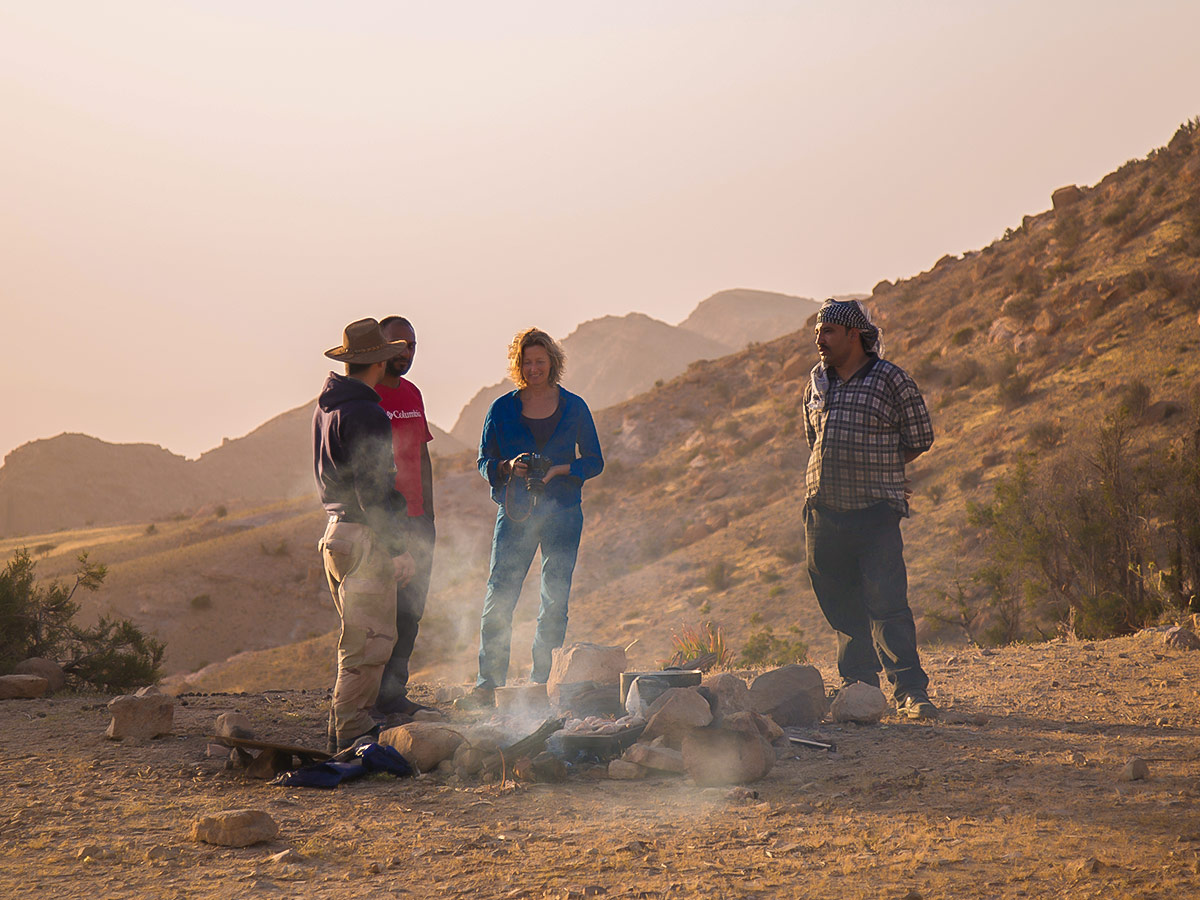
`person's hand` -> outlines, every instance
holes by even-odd
[[[550,481],[552,479],[561,475],[568,475],[570,472],[570,468],[569,464],[561,464],[559,465],[551,466],[543,479],[543,483]]]
[[[522,478],[526,477],[528,473],[528,466],[519,456],[505,462],[505,466],[508,470],[511,476]]]
[[[400,555],[392,558],[393,570],[394,576],[399,587],[407,584],[416,573],[416,567],[415,562],[410,554],[407,551]]]

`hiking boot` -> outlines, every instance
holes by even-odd
[[[380,734],[380,727],[377,725],[366,732],[350,740],[337,742],[337,753],[339,754],[356,746],[362,743],[369,743],[377,741]]]
[[[417,703],[406,697],[401,697],[396,699],[382,703],[377,703],[370,713],[376,721],[382,721],[394,716],[405,716],[411,718],[418,712],[424,711],[436,713],[441,715],[440,711],[435,708]]]
[[[907,693],[902,702],[897,704],[897,712],[902,716],[917,720],[931,720],[939,718],[939,710],[932,702],[924,690],[912,690]]]
[[[457,699],[454,704],[456,709],[467,711],[476,711],[495,708],[495,692],[493,688],[481,685],[477,685],[467,694]]]

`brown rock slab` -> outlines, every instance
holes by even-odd
[[[757,733],[763,737],[769,742],[774,742],[784,736],[784,731],[771,717],[747,710],[732,714],[723,720],[722,726],[728,730],[743,731],[749,733]]]
[[[742,678],[727,672],[709,676],[703,680],[702,684],[716,700],[716,715],[721,717],[752,709],[748,686]]]
[[[678,750],[674,750],[662,744],[642,743],[635,743],[627,749],[622,759],[650,769],[675,773],[681,773],[685,771],[682,752]]]
[[[760,734],[716,728],[704,728],[691,730],[683,739],[682,755],[686,772],[698,786],[716,786],[749,783],[760,779],[768,773],[776,762],[776,754],[770,743]]]
[[[835,722],[851,722],[861,724],[874,724],[879,722],[888,711],[889,705],[885,696],[879,688],[872,685],[858,682],[845,686],[841,689],[831,705],[830,712]]]
[[[652,703],[647,711],[647,725],[641,739],[647,742],[664,735],[669,741],[679,741],[687,731],[697,727],[705,726],[712,722],[711,708],[707,700],[694,688],[670,688]]]
[[[379,737],[379,743],[393,747],[421,772],[433,771],[443,760],[451,759],[465,739],[461,733],[448,725],[430,722],[413,722],[382,731]]]
[[[149,739],[171,733],[173,726],[174,698],[162,693],[153,685],[141,689],[134,694],[119,696],[108,703],[107,707],[113,718],[105,734],[111,740],[134,739]]]
[[[35,699],[44,696],[50,686],[47,679],[38,675],[22,674],[13,674],[11,675],[0,676],[0,700],[11,699]]]
[[[825,696],[824,684],[818,669],[809,665],[792,664],[764,673],[754,680],[750,688],[750,697],[753,710],[761,714],[769,716],[781,727],[796,725],[810,725],[820,721],[828,711],[828,702]]]
[[[614,759],[609,763],[608,770],[609,777],[616,780],[636,780],[644,777],[646,773],[646,769],[637,764],[620,759]]]
[[[551,670],[547,684],[547,693],[550,703],[560,705],[560,689],[562,685],[589,682],[598,685],[617,685],[619,690],[620,676],[627,666],[624,648],[584,642],[578,642],[553,650]]]
[[[46,679],[48,683],[48,693],[56,693],[66,687],[66,676],[61,667],[54,662],[45,658],[33,657],[20,662],[13,668],[13,674],[24,675],[35,675]]]
[[[242,847],[273,840],[278,834],[278,825],[267,811],[248,809],[234,809],[201,817],[192,824],[190,835],[191,840],[220,846]]]

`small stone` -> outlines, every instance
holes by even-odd
[[[160,844],[153,846],[147,850],[145,856],[146,860],[151,862],[177,859],[180,855],[179,851],[175,848]]]
[[[88,859],[97,860],[103,859],[111,855],[111,851],[101,845],[95,844],[90,844],[82,847],[76,852],[75,859],[84,860]]]
[[[1100,871],[1102,864],[1096,857],[1088,857],[1078,864],[1077,871],[1081,874],[1094,874]]]
[[[278,825],[268,812],[262,810],[241,809],[225,811],[200,818],[193,823],[190,834],[191,840],[222,846],[242,847],[273,840],[278,835]]]
[[[845,686],[841,689],[831,705],[830,712],[835,722],[850,722],[860,724],[877,724],[889,709],[887,699],[878,687],[860,682],[856,682]]]
[[[267,861],[277,864],[297,864],[305,861],[305,857],[292,848],[289,848],[269,856]]]
[[[634,763],[619,759],[615,759],[609,763],[608,772],[609,777],[616,780],[636,780],[644,777],[646,770],[641,766]]]
[[[758,791],[740,785],[731,788],[724,793],[724,799],[735,802],[747,802],[757,800],[759,796]]]
[[[923,896],[917,889],[911,889],[904,895],[903,900],[923,900]]]
[[[217,716],[214,734],[219,737],[229,737],[245,739],[254,739],[254,734],[249,719],[243,714],[235,712],[225,712]]]
[[[48,693],[56,693],[66,686],[66,676],[60,666],[48,659],[37,657],[33,657],[20,662],[13,668],[13,674],[24,675],[35,675],[46,679],[48,683]]]
[[[1181,626],[1174,626],[1164,633],[1164,644],[1170,648],[1182,650],[1195,650],[1200,649],[1200,637],[1188,629]]]
[[[1148,779],[1150,775],[1148,764],[1145,760],[1139,757],[1132,757],[1125,765],[1121,772],[1120,777],[1120,781],[1130,782]]]
[[[0,700],[13,699],[34,699],[43,697],[49,688],[49,681],[45,678],[37,675],[27,674],[13,674],[11,675],[0,676]]]

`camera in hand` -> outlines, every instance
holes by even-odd
[[[552,464],[550,458],[534,452],[521,453],[516,459],[516,462],[525,464],[527,468],[527,473],[525,477],[526,487],[529,492],[537,497],[541,496],[544,492],[545,487],[544,480]]]

